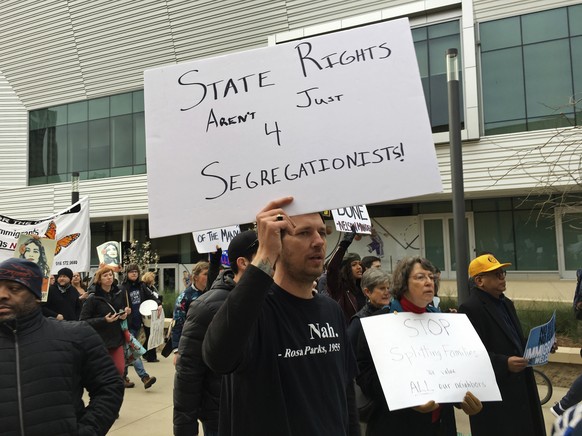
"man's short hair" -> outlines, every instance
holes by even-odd
[[[375,256],[364,256],[366,257],[362,258],[361,263],[362,267],[366,270],[370,268],[374,262],[379,261],[381,262],[381,259],[379,257]]]

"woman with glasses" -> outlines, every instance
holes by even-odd
[[[429,401],[425,404],[392,412],[388,408],[373,360],[366,340],[363,335],[359,339],[357,354],[360,373],[357,377],[357,382],[363,392],[375,402],[376,409],[369,418],[366,436],[383,435],[436,435],[457,436],[453,405],[449,404],[439,404],[434,401]],[[376,313],[412,312],[418,314],[440,312],[438,308],[431,305],[434,296],[435,268],[429,260],[419,257],[408,257],[401,260],[397,265],[393,274],[392,299],[389,307]],[[467,414],[471,415],[479,412],[482,406],[478,399],[468,392],[461,406]]]

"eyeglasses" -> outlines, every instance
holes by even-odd
[[[433,282],[434,282],[435,278],[434,275],[430,274],[416,274],[411,277],[413,280],[425,282],[427,279]]]
[[[496,270],[480,274],[478,275],[481,276],[486,275],[488,274],[496,276],[500,280],[505,278],[507,273],[507,271],[503,269],[498,269]]]

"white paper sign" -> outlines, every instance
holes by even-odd
[[[150,330],[150,334],[149,339],[147,345],[147,350],[153,349],[157,347],[165,342],[164,337],[164,325],[165,317],[164,312],[162,307],[161,315],[158,316],[158,309],[152,310]]]
[[[372,224],[367,209],[365,205],[361,205],[355,206],[331,210],[336,228],[336,230],[344,232],[352,232],[352,227],[355,226],[356,233],[363,234],[371,234]]]
[[[240,233],[240,227],[236,225],[223,228],[199,232],[193,232],[193,237],[198,253],[206,253],[215,252],[218,245],[223,251],[227,250],[231,240]]]
[[[420,314],[406,313],[394,313],[362,318],[362,324],[379,378],[390,410],[395,410],[420,405],[432,400],[441,403],[460,403],[468,390],[482,401],[502,401],[488,353],[466,315],[431,313]]]
[[[408,20],[402,19],[255,50],[145,71],[145,101],[150,233],[155,237],[216,228],[254,221],[256,214],[272,199],[293,194],[295,201],[285,210],[290,214],[306,213],[356,204],[367,204],[443,191],[421,82]],[[360,189],[368,185],[374,189]]]

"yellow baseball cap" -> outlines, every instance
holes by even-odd
[[[495,270],[503,267],[510,266],[512,263],[500,263],[494,256],[489,254],[485,254],[480,256],[476,258],[470,263],[468,271],[470,277],[474,277],[479,274]]]

